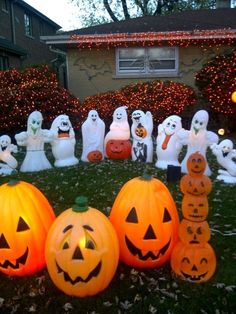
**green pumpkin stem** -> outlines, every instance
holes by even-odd
[[[17,179],[10,179],[8,183],[9,186],[14,186],[20,183],[21,182]]]
[[[141,177],[140,178],[141,180],[150,181],[152,179],[152,175],[148,173],[148,172],[147,168],[145,168],[143,173]]]
[[[72,207],[72,210],[76,212],[84,212],[88,210],[89,209],[88,205],[88,201],[87,197],[83,196],[79,196],[75,199],[75,203]]]

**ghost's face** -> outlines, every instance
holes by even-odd
[[[31,113],[28,118],[28,124],[27,122],[28,128],[28,132],[32,133],[33,135],[37,135],[38,131],[41,129],[43,118],[42,119],[42,115],[39,111],[35,111]]]
[[[145,115],[143,111],[139,110],[135,110],[132,114],[131,118],[132,118],[133,123],[137,124],[139,123],[141,118]]]
[[[207,111],[203,110],[201,110],[197,112],[196,113],[193,117],[191,124],[191,129],[195,134],[196,135],[200,132],[206,130],[209,118]]]
[[[227,155],[233,148],[233,142],[230,140],[226,139],[222,141],[219,144],[219,146],[223,154],[223,155]]]
[[[88,115],[88,117],[92,122],[96,122],[98,118],[98,114],[96,110],[91,110]]]
[[[126,107],[121,107],[117,108],[114,112],[113,116],[113,120],[116,122],[123,122],[127,120],[127,114],[125,108]]]
[[[71,136],[70,135],[70,131],[72,127],[71,123],[68,116],[66,115],[59,115],[53,122],[51,129],[55,132],[56,132],[59,138],[63,138]]]
[[[172,135],[174,134],[182,128],[181,118],[177,116],[171,116],[164,120],[163,125],[164,131],[166,135]]]
[[[8,135],[4,135],[0,137],[0,149],[1,151],[5,151],[9,146],[11,143],[11,139]]]

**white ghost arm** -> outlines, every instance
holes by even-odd
[[[236,158],[236,149],[235,149],[231,150],[231,152],[229,154],[231,159],[234,158]]]
[[[146,113],[147,127],[150,134],[152,133],[153,129],[153,117],[150,111],[147,111]]]
[[[207,131],[206,139],[207,139],[208,146],[209,146],[215,143],[217,144],[219,140],[219,138],[217,134],[211,131]]]
[[[41,131],[42,138],[43,136],[43,140],[45,143],[49,143],[53,141],[54,139],[54,134],[51,130],[43,129]]]
[[[182,128],[176,133],[178,134],[176,134],[179,141],[182,145],[187,145],[188,143],[189,131],[188,131],[183,128]]]
[[[18,151],[18,149],[17,145],[11,144],[9,146],[9,151],[15,153],[19,152]]]
[[[22,146],[26,146],[27,144],[27,140],[28,136],[27,132],[24,131],[24,132],[19,133],[15,135],[15,140],[16,138],[17,145]]]

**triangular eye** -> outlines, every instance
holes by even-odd
[[[163,223],[166,222],[167,222],[171,221],[171,217],[167,209],[165,207],[163,219]]]
[[[17,228],[17,232],[20,232],[25,231],[29,229],[30,229],[28,225],[22,217],[20,217],[18,223]]]
[[[129,213],[126,219],[126,222],[133,223],[138,223],[138,219],[135,207],[133,207]]]

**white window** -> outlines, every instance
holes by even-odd
[[[25,13],[24,16],[25,33],[28,36],[32,37],[33,35],[32,20],[31,16],[29,14]]]
[[[178,53],[178,47],[152,47],[150,48],[120,48],[116,50],[116,70],[117,75],[122,75],[149,76],[176,76],[178,73],[179,58]]]

